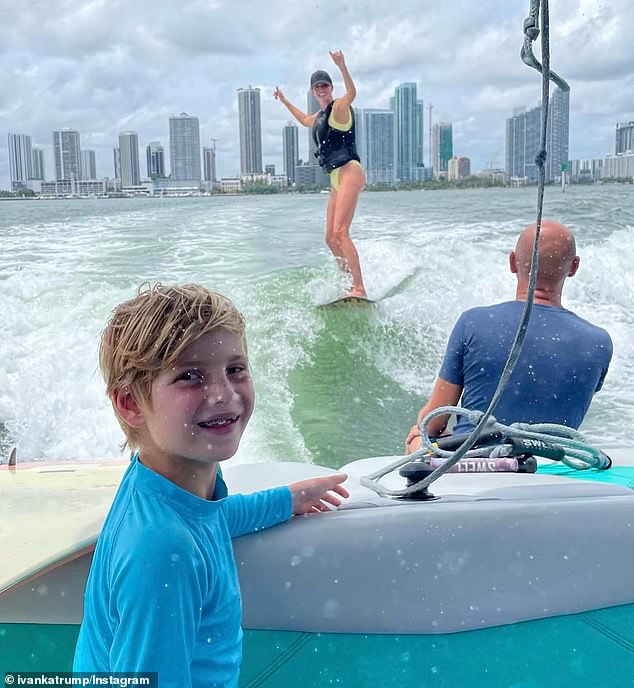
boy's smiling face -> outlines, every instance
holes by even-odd
[[[143,461],[156,468],[160,466],[175,468],[191,462],[209,465],[230,458],[237,451],[240,439],[252,413],[254,402],[254,392],[243,337],[224,328],[217,328],[196,340],[184,350],[173,367],[160,372],[152,384],[150,405],[142,408],[143,422],[140,456]]]

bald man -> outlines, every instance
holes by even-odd
[[[574,237],[568,228],[553,220],[543,220],[540,233],[538,270],[533,308],[522,351],[513,373],[493,413],[500,422],[557,423],[576,429],[581,423],[589,407],[593,394],[601,389],[612,355],[612,344],[609,333],[561,307],[561,297],[565,279],[575,275],[579,266]],[[459,404],[466,409],[485,411],[492,398],[508,356],[524,307],[527,294],[532,250],[536,229],[535,223],[525,228],[509,258],[510,269],[517,279],[515,300],[490,306],[470,309],[461,315],[450,336],[441,368],[429,401],[419,411],[417,423],[429,412],[441,406]],[[449,416],[439,416],[427,425],[431,437],[445,433]],[[421,447],[418,425],[414,425],[406,438],[406,450],[409,454]],[[469,432],[473,428],[462,415],[458,417],[452,432],[456,434]]]

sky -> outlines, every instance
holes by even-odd
[[[433,103],[433,121],[453,122],[454,154],[471,157],[472,170],[504,166],[505,121],[517,106],[535,107],[541,98],[540,74],[522,64],[519,55],[529,0],[253,0],[30,0],[23,2],[0,0],[0,188],[9,189],[7,133],[30,134],[34,145],[44,149],[47,180],[54,177],[52,131],[66,126],[80,131],[81,147],[97,150],[97,177],[113,176],[112,150],[122,130],[138,132],[142,175],[145,171],[145,146],[154,139],[163,143],[169,160],[168,116],[183,112],[200,117],[201,146],[216,138],[218,175],[229,176],[239,173],[238,89],[249,86],[261,88],[263,162],[282,170],[282,129],[293,117],[271,94],[277,85],[294,104],[304,111],[310,74],[318,68],[331,72],[336,93],[343,93],[343,81],[327,51],[342,50],[357,90],[356,107],[386,108],[397,84],[416,81],[426,108]],[[570,159],[600,157],[614,153],[615,123],[634,120],[634,14],[631,0],[560,0],[550,3],[551,67],[571,85]],[[305,159],[308,134],[300,125],[300,157]],[[425,133],[425,163],[429,155]]]

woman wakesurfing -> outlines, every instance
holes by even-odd
[[[312,135],[316,145],[316,155],[320,164],[330,175],[330,193],[327,207],[325,239],[341,270],[350,276],[352,284],[345,297],[367,298],[362,276],[358,253],[349,233],[359,195],[365,186],[365,174],[356,150],[354,113],[351,105],[356,95],[356,90],[347,68],[342,51],[328,53],[341,72],[346,90],[344,96],[334,99],[332,81],[327,71],[317,70],[312,74],[310,82],[311,91],[319,103],[320,111],[310,115],[305,114],[286,99],[278,86],[273,94],[303,126],[312,127]]]

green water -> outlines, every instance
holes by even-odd
[[[230,296],[246,314],[250,354],[257,395],[255,412],[235,460],[239,462],[299,460],[337,466],[359,457],[399,453],[405,435],[434,383],[450,327],[465,308],[513,298],[515,282],[508,270],[508,254],[521,228],[535,217],[535,189],[494,189],[465,191],[364,193],[352,227],[369,293],[379,303],[363,313],[350,309],[333,312],[318,310],[315,305],[339,295],[344,287],[322,237],[326,202],[324,195],[169,199],[130,199],[5,202],[0,205],[0,307],[3,313],[0,342],[0,460],[16,445],[19,457],[53,459],[117,457],[121,434],[104,395],[96,358],[98,336],[113,306],[132,295],[141,281],[199,281]],[[615,185],[546,190],[546,214],[567,222],[576,233],[582,265],[564,291],[564,305],[611,331],[615,355],[603,390],[596,397],[584,426],[591,439],[627,444],[634,419],[634,392],[621,382],[634,377],[634,343],[631,305],[634,301],[631,266],[634,262],[634,186]]]

